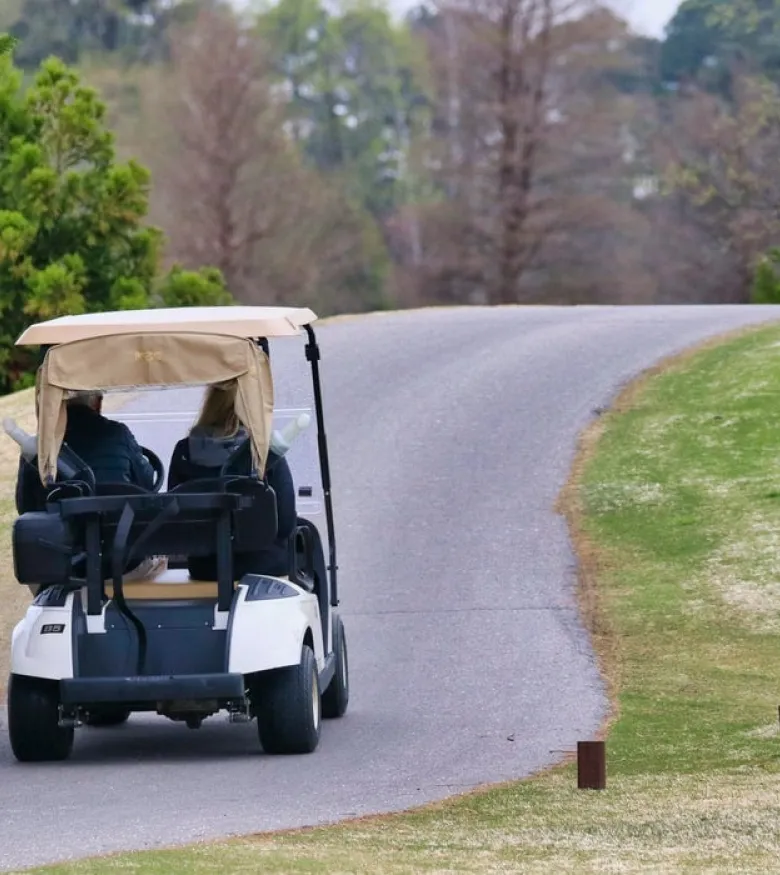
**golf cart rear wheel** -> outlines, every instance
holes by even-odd
[[[36,762],[64,760],[71,754],[74,738],[74,727],[59,727],[59,683],[55,681],[12,674],[9,681],[8,698],[8,724],[10,743],[15,757],[22,762]]]
[[[313,752],[319,743],[321,720],[321,702],[318,673],[314,651],[307,645],[303,645],[300,664],[270,672],[259,681],[256,688],[258,701],[256,706],[259,741],[267,754],[300,754]]]
[[[347,644],[343,623],[339,615],[335,615],[333,625],[333,652],[335,656],[335,667],[334,676],[322,695],[322,717],[329,719],[342,717],[347,709],[349,698],[349,682]]]
[[[121,725],[127,721],[131,713],[129,710],[121,708],[102,708],[93,710],[87,712],[83,719],[83,724],[93,727],[109,727]]]

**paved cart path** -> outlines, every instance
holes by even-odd
[[[754,307],[595,308],[420,311],[337,322],[320,329],[337,519],[342,605],[351,656],[352,700],[346,719],[324,723],[321,746],[314,755],[272,759],[259,752],[254,724],[233,725],[214,717],[196,732],[160,718],[135,716],[121,729],[79,729],[72,759],[59,765],[21,766],[12,759],[5,730],[0,728],[0,869],[8,870],[65,858],[307,824],[419,805],[488,782],[523,776],[550,763],[596,730],[605,711],[602,686],[573,602],[574,562],[563,521],[552,509],[571,462],[578,433],[626,380],[661,357],[711,335],[762,319],[780,318],[780,311]],[[167,455],[177,435],[172,424],[159,448]],[[176,403],[192,409],[193,395],[183,392]]]

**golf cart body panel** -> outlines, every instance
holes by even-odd
[[[319,673],[326,667],[319,605],[316,596],[282,578],[256,577],[238,585],[226,625],[220,630],[214,616],[215,584],[199,581],[197,595],[165,591],[187,589],[187,584],[157,583],[153,581],[127,584],[127,601],[135,612],[161,628],[151,632],[147,665],[152,674],[165,670],[216,673],[224,671],[246,675],[297,664],[305,638],[311,639]],[[122,615],[112,610],[110,601],[103,605],[91,632],[88,631],[84,592],[49,590],[42,593],[14,629],[12,644],[12,672],[24,675],[32,674],[54,680],[73,678],[75,664],[82,675],[102,677],[108,664],[114,667],[112,678],[134,675],[133,631]],[[162,665],[151,637],[161,635],[159,646],[167,655],[167,665]],[[175,616],[170,610],[172,601],[177,603]],[[211,634],[215,631],[226,633],[220,637]],[[105,636],[97,644],[94,636]]]
[[[322,672],[325,666],[325,655],[319,606],[316,596],[285,580],[267,577],[262,577],[253,582],[239,586],[236,598],[241,610],[235,610],[231,617],[231,632],[227,671],[247,674],[297,664],[300,659],[301,648],[308,633],[311,637],[318,670]],[[269,646],[259,653],[257,645],[259,639]]]
[[[38,427],[34,465],[47,492],[46,509],[21,513],[13,528],[14,570],[19,583],[38,587],[38,595],[13,632],[9,708],[12,749],[19,760],[62,759],[69,754],[75,726],[83,719],[102,726],[132,711],[152,711],[196,728],[209,715],[226,709],[233,719],[257,719],[261,744],[267,752],[311,752],[318,745],[320,716],[341,717],[348,697],[345,632],[337,612],[335,541],[316,337],[309,323],[317,317],[305,308],[216,307],[141,311],[63,317],[28,328],[16,343],[46,346],[36,385]],[[225,466],[217,478],[185,482],[168,492],[162,491],[164,466],[142,439],[146,454],[158,459],[159,477],[152,491],[120,484],[97,484],[87,466],[64,444],[69,394],[78,391],[109,393],[190,389],[232,383],[236,385],[236,411],[248,435],[252,474],[228,474]],[[276,494],[263,477],[274,433],[313,408],[317,433],[288,447],[296,489],[297,523],[287,545],[288,575],[268,574],[252,559],[251,572],[233,573],[240,556],[255,556],[277,538]],[[309,398],[275,410],[268,338],[306,337],[305,358],[310,367]],[[215,579],[189,579],[186,559],[209,556],[216,560]],[[148,415],[119,408],[106,414],[131,426],[133,417],[148,424]],[[187,428],[195,417],[173,410],[162,414]],[[322,533],[311,518],[325,515]]]
[[[74,664],[73,651],[73,617],[74,601],[79,595],[73,592],[65,592],[60,599],[49,599],[49,603],[36,601],[28,609],[25,615],[14,628],[12,636],[11,669],[13,673],[40,677],[53,680],[72,677]]]

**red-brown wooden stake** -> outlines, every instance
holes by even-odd
[[[606,787],[605,741],[580,741],[577,745],[578,789],[593,789],[600,790]]]

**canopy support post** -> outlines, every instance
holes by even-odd
[[[306,359],[311,363],[312,379],[316,414],[321,474],[324,497],[329,548],[329,559],[328,570],[330,574],[330,603],[333,608],[339,605],[337,585],[337,569],[335,535],[335,529],[333,516],[329,461],[325,429],[321,386],[319,369],[320,351],[313,328],[307,324],[303,326],[308,336],[308,342],[306,346]]]

